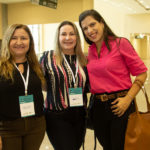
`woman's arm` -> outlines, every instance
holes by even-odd
[[[132,86],[128,92],[126,96],[126,97],[130,97],[130,100],[132,97],[132,99],[137,95],[141,88],[144,84],[145,81],[147,77],[147,72],[145,72],[140,74],[135,78],[135,79]]]
[[[87,67],[85,67],[84,70],[86,77],[85,90],[84,89],[85,93],[89,93],[90,91],[90,87],[89,78],[88,74]]]
[[[46,67],[45,66],[47,65],[45,65],[47,58],[47,56],[49,52],[47,51],[45,52],[44,52],[39,61],[41,68],[42,71],[44,75],[44,76],[46,80]],[[42,89],[45,93],[47,90],[47,86],[46,81],[44,85],[42,85]]]
[[[2,139],[0,135],[0,150],[2,150]]]
[[[145,81],[147,77],[147,72],[145,72],[140,74],[135,78],[135,79],[132,85],[132,86],[125,97],[119,98],[117,98],[113,103],[112,101],[113,106],[111,107],[113,110],[114,114],[119,116],[119,117],[123,115],[129,106],[136,95],[137,95]]]

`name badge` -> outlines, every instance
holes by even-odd
[[[35,115],[34,103],[33,99],[33,95],[29,95],[25,96],[19,96],[20,109],[21,113],[21,117],[26,117]]]
[[[83,106],[83,99],[82,88],[69,88],[69,97],[70,107]]]

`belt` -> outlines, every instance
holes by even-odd
[[[121,92],[109,94],[96,94],[95,97],[97,99],[99,99],[103,102],[107,101],[111,99],[113,99],[124,96],[126,95],[128,91],[121,91]]]

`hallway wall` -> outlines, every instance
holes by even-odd
[[[124,36],[124,27],[125,17],[126,15],[118,10],[118,9],[115,8],[117,7],[114,7],[108,3],[100,0],[94,0],[94,9],[96,9],[101,15],[104,19],[108,25],[116,35],[120,36]]]
[[[59,22],[63,20],[69,20],[76,21],[78,16],[78,15],[75,14],[79,14],[82,10],[82,5],[81,0],[69,1],[71,0],[59,0],[58,2],[57,9],[54,9],[46,7],[40,5],[36,5],[29,2],[20,3],[12,4],[8,4],[8,24],[18,23],[29,24],[39,24],[54,23]]]
[[[41,24],[58,23],[65,20],[69,20],[74,22],[78,22],[78,17],[81,12],[86,9],[90,9],[93,8],[93,0],[58,0],[58,2],[57,9],[54,9],[38,5],[33,4],[29,2],[16,3],[8,4],[8,25],[16,23],[29,24]],[[87,50],[88,48],[88,46],[85,42],[84,44],[84,49]],[[2,29],[1,25],[0,27],[0,31]],[[2,37],[2,34],[1,35]]]
[[[124,22],[125,30],[124,32],[125,36],[129,37],[130,35],[130,33],[150,33],[150,14],[139,14],[137,15],[130,15],[126,16],[126,20],[125,18],[126,21]]]
[[[94,8],[103,16],[105,20],[113,31],[119,36],[124,36],[129,39],[130,39],[130,34],[133,33],[150,33],[150,14],[146,13],[148,14],[126,14],[118,8],[119,9],[117,9],[108,3],[103,1],[98,0],[94,0]]]

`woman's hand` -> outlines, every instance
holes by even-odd
[[[0,135],[0,150],[2,150],[2,139]]]
[[[132,86],[125,97],[121,97],[116,99],[116,100],[111,103],[112,105],[112,107],[111,108],[113,113],[119,117],[123,115],[128,108],[130,104],[141,88],[142,87],[138,85],[140,84],[135,83],[137,84],[133,84]],[[147,72],[145,72],[140,74],[135,78],[135,82],[137,80],[141,82],[143,85],[145,81],[147,76]]]
[[[111,103],[112,105],[112,107],[111,108],[113,113],[119,117],[120,117],[125,113],[129,106],[132,100],[133,99],[129,99],[126,95],[125,97],[121,97],[116,99],[116,100]]]

